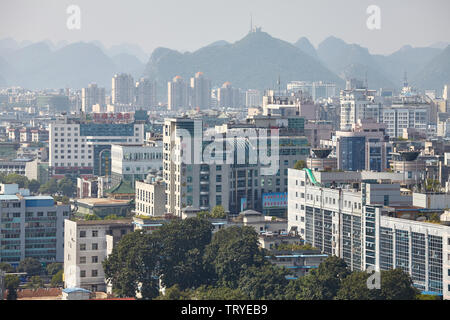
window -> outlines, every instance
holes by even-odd
[[[85,251],[86,249],[86,244],[80,244],[80,251]]]
[[[98,275],[98,270],[92,270],[91,275],[93,277],[97,277]]]
[[[85,270],[81,270],[80,273],[80,277],[82,278],[86,277],[86,271]]]
[[[93,243],[92,246],[92,250],[98,250],[98,244],[97,243]]]
[[[98,263],[98,256],[92,256],[92,263]]]
[[[80,231],[80,238],[85,238],[86,236],[86,231]]]
[[[85,264],[86,262],[86,257],[80,257],[80,262],[78,263],[82,264]]]
[[[92,237],[98,237],[98,230],[93,230],[92,233]]]

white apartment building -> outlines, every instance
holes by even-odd
[[[102,108],[105,104],[105,88],[98,87],[97,84],[88,84],[90,85],[86,88],[82,88],[82,96],[81,100],[82,106],[82,111],[86,113],[91,113],[93,110],[92,106],[98,104]]]
[[[136,181],[135,188],[136,192],[135,203],[135,215],[154,216],[163,216],[165,213],[166,196],[165,191],[165,184],[163,181],[162,177],[154,177],[150,176],[144,181]]]
[[[133,187],[136,180],[143,180],[149,172],[151,170],[162,171],[163,166],[162,141],[157,141],[150,145],[125,145],[113,144],[111,147],[111,158],[112,166],[111,171],[112,185],[116,185],[122,180],[130,182]]]
[[[96,175],[100,176],[111,170],[111,145],[114,144],[130,145],[143,144],[144,138],[144,124],[130,122],[128,123],[114,123],[88,122],[78,119],[69,119],[67,116],[62,119],[54,121],[49,125],[49,167],[52,168],[53,175],[63,175],[67,173],[75,173],[81,175]]]
[[[336,96],[336,84],[332,83],[328,83],[320,81],[308,82],[310,81],[292,81],[287,84],[287,90],[290,92],[296,92],[300,90],[305,93],[309,94],[312,98],[314,102],[321,99],[326,99],[331,98]]]
[[[250,89],[245,92],[245,106],[248,108],[253,107],[257,107],[262,105],[262,95],[260,91],[255,89]]]
[[[117,74],[112,77],[112,82],[111,103],[114,105],[132,105],[134,101],[135,93],[135,83],[132,75],[128,74],[120,73],[122,74]]]
[[[312,172],[308,170],[301,170],[289,169],[288,196],[288,229],[296,229],[305,241],[320,249],[325,253],[339,256],[344,258],[351,268],[361,270],[362,264],[361,258],[347,261],[344,251],[348,249],[345,245],[345,241],[341,236],[343,219],[348,219],[355,225],[361,225],[361,218],[365,204],[407,205],[411,203],[411,198],[400,196],[400,184],[376,184],[377,180],[392,180],[397,181],[401,180],[401,175],[390,173],[360,172]],[[320,225],[314,225],[314,221],[321,219]],[[361,183],[364,179],[376,183]]]
[[[430,111],[429,106],[425,105],[415,106],[410,106],[406,105],[393,105],[389,108],[385,108],[382,112],[382,122],[387,125],[386,132],[390,137],[394,137],[398,138],[403,136],[404,129],[413,128],[423,133],[427,133],[428,126],[430,122]]]
[[[401,268],[411,275],[414,285],[423,292],[428,293],[442,295],[445,300],[450,299],[450,226],[391,217],[383,215],[377,209],[375,216],[375,226],[374,230],[366,231],[366,234],[373,232],[376,236],[374,237],[373,262],[376,270],[388,270],[394,268]]]
[[[400,184],[402,177],[395,173],[345,172],[312,172],[290,169],[289,174],[288,209],[288,230],[297,230],[305,241],[320,249],[324,253],[340,256],[352,270],[364,270],[371,265],[377,270],[388,270],[394,268],[401,268],[410,274],[415,286],[422,291],[443,295],[445,299],[450,298],[449,291],[450,227],[442,225],[391,216],[389,208],[402,212],[406,208],[417,212],[420,208],[412,206],[412,197],[400,195]]]
[[[348,131],[352,129],[352,126],[360,120],[372,119],[377,122],[380,122],[380,118],[382,110],[382,105],[376,102],[375,98],[376,90],[358,89],[352,89],[350,90],[341,90],[340,97],[340,104],[341,108],[340,117],[340,129],[344,131]]]
[[[106,291],[105,275],[103,269],[102,262],[112,250],[113,245],[118,241],[126,234],[133,231],[133,226],[130,219],[126,220],[110,220],[76,221],[66,220],[64,226],[64,284],[65,288],[81,288],[93,291]]]

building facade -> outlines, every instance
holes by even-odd
[[[101,291],[106,292],[106,282],[102,262],[112,250],[113,246],[125,235],[133,231],[133,226],[130,220],[110,220],[88,221],[76,221],[66,220],[64,228],[64,284],[65,288],[81,288],[93,291]]]
[[[71,212],[69,205],[56,205],[54,199],[49,196],[22,196],[19,192],[18,185],[6,185],[2,184],[0,187],[0,227],[1,233],[0,262],[7,262],[14,266],[18,266],[19,262],[28,257],[32,257],[37,259],[43,263],[62,262],[64,249],[63,241],[64,227],[64,220],[70,218]]]

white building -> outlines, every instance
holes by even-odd
[[[64,284],[65,288],[81,288],[92,291],[102,291],[106,292],[106,285],[104,272],[102,262],[112,250],[113,245],[125,235],[133,230],[133,226],[130,219],[126,220],[110,220],[76,221],[66,220],[64,228]]]
[[[388,108],[385,108],[382,112],[382,122],[387,125],[386,133],[391,137],[399,138],[403,136],[404,129],[413,128],[426,134],[430,120],[429,111],[430,113],[429,106],[423,105],[416,105],[412,106],[404,105],[393,105]]]
[[[326,99],[331,98],[336,96],[336,84],[332,83],[328,83],[320,81],[308,82],[310,81],[292,81],[287,84],[287,90],[291,92],[296,92],[300,90],[305,93],[309,94],[312,98],[314,102],[321,99]]]
[[[358,89],[352,89],[350,90],[341,90],[340,97],[340,104],[341,108],[340,117],[341,115],[340,124],[340,130],[347,131],[351,130],[353,125],[357,124],[358,120],[364,120],[371,119],[379,123],[382,109],[382,105],[376,102],[375,98],[376,90]]]
[[[135,206],[135,215],[154,216],[163,216],[165,213],[166,196],[165,191],[165,184],[163,181],[162,177],[157,177],[149,175],[145,181],[136,181],[135,187],[136,191]]]
[[[135,92],[135,83],[132,76],[129,74],[120,73],[122,74],[117,74],[113,76],[112,81],[111,103],[114,105],[132,105],[134,100]]]
[[[86,113],[91,113],[93,110],[92,106],[97,104],[101,107],[104,107],[105,103],[105,88],[101,88],[96,85],[98,84],[88,84],[90,85],[86,88],[82,88],[82,96],[81,100],[82,104],[82,111]]]
[[[419,207],[411,206],[412,196],[401,196],[399,183],[403,178],[395,173],[347,172],[312,172],[289,169],[288,211],[288,230],[298,230],[305,241],[320,249],[324,253],[335,255],[342,258],[352,270],[364,270],[372,265],[377,270],[388,270],[394,268],[401,268],[410,274],[415,286],[424,292],[430,292],[443,295],[446,299],[450,298],[449,276],[450,250],[450,227],[442,225],[391,216],[396,210],[403,213],[405,209],[414,212],[421,212]]]
[[[130,122],[126,123],[116,123],[88,122],[78,119],[70,119],[66,116],[62,119],[54,121],[49,125],[49,167],[51,167],[54,175],[63,175],[67,173],[75,173],[79,175],[95,175],[102,176],[109,172],[111,168],[111,144],[131,145],[142,144],[144,140],[144,124]]]
[[[283,193],[287,192],[287,168],[292,168],[299,159],[305,159],[309,154],[306,137],[304,137],[304,119],[297,117],[286,118],[261,116],[250,119],[244,124],[225,124],[217,127],[213,130],[203,133],[202,121],[184,118],[166,119],[164,129],[164,180],[166,184],[167,201],[166,212],[181,216],[183,207],[191,206],[203,210],[209,210],[218,205],[222,205],[226,211],[236,214],[246,209],[252,209],[263,212],[262,204],[264,194]],[[259,139],[256,135],[275,127],[280,128],[279,143],[279,149],[272,149],[270,164],[262,162],[262,157],[255,154],[258,150],[261,154],[264,147],[260,144],[264,138]],[[222,151],[209,152],[212,146],[217,143],[226,146]],[[277,165],[275,173],[266,173],[266,169]],[[187,156],[190,161],[183,164],[181,154]],[[210,145],[208,151],[203,151],[202,146]],[[254,132],[256,136],[249,136],[249,132]]]
[[[262,105],[262,95],[260,91],[255,89],[250,89],[245,92],[245,105],[247,108],[252,107],[257,107]]]
[[[143,180],[149,172],[151,170],[161,171],[163,167],[162,146],[162,141],[157,141],[152,145],[125,145],[113,144],[111,147],[111,155],[112,167],[111,169],[112,185],[116,185],[122,180],[130,182],[133,187],[135,180]]]

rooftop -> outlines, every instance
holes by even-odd
[[[124,218],[123,219],[111,220],[76,220],[77,225],[127,225],[132,223],[132,219],[128,219]]]
[[[122,180],[121,181],[119,184],[112,188],[105,191],[108,194],[135,194],[135,191],[130,184]]]
[[[129,200],[123,200],[107,198],[84,198],[76,200],[77,203],[92,206],[114,206],[127,205],[131,201]]]

